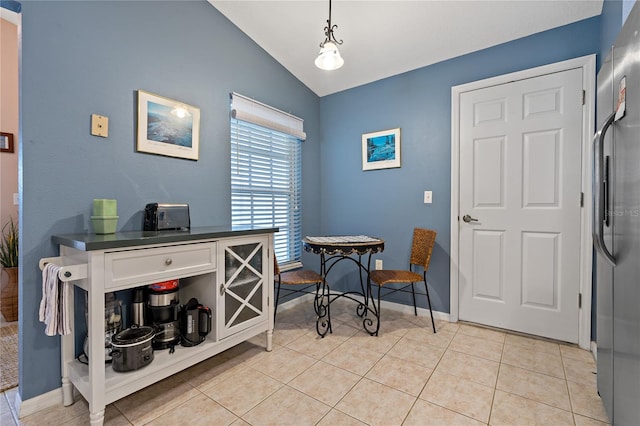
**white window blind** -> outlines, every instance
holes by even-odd
[[[248,97],[237,98],[237,94],[232,94],[231,137],[231,190],[232,226],[268,226],[280,228],[274,237],[275,254],[282,267],[298,264],[301,259],[301,140],[297,136],[277,130],[260,123],[254,123],[237,117],[252,118],[238,113],[238,99],[246,104]],[[265,107],[271,110],[272,118],[277,116],[275,108]],[[295,117],[300,123],[299,130],[302,134],[302,120]],[[288,119],[293,116],[283,113]]]
[[[303,120],[295,116],[264,104],[236,93],[231,93],[231,112],[232,118],[243,121],[252,123],[293,136],[300,140],[306,140],[306,135],[303,129]]]

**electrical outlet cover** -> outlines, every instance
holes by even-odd
[[[108,137],[108,117],[95,114],[91,114],[91,134],[95,136]]]

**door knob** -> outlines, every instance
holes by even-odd
[[[467,223],[472,222],[477,222],[478,220],[474,218],[473,219],[469,214],[463,216],[463,221]]]

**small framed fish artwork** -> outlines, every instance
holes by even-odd
[[[363,170],[370,170],[392,168],[397,168],[401,167],[401,156],[400,133],[400,128],[397,128],[370,133],[362,134],[362,156]]]

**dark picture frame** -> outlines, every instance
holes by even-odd
[[[0,132],[0,152],[11,153],[15,152],[14,151],[14,136],[12,133]]]

